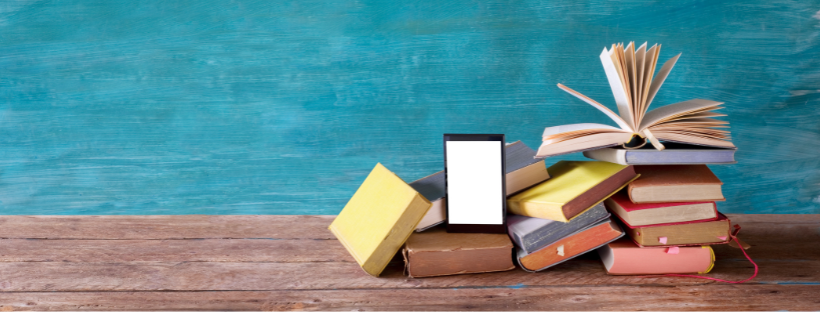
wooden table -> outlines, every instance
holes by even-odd
[[[146,309],[253,310],[672,310],[820,310],[820,215],[729,215],[733,221],[743,226],[740,237],[753,246],[748,252],[760,266],[760,275],[750,283],[728,284],[692,278],[607,276],[596,255],[586,255],[540,273],[528,273],[518,269],[506,272],[415,279],[402,276],[400,261],[391,264],[380,279],[365,274],[326,228],[334,216],[1,216],[0,222],[0,310],[142,310]],[[731,280],[742,280],[751,275],[754,269],[739,250],[724,245],[715,247],[718,261],[709,276]]]

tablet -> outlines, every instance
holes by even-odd
[[[447,220],[447,231],[455,233],[506,233],[505,217],[506,213],[504,134],[444,134],[445,183]]]

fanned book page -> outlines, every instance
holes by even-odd
[[[600,56],[617,108],[617,114],[602,104],[562,84],[558,84],[559,88],[601,111],[616,123],[618,127],[586,123],[549,127],[545,129],[536,157],[540,158],[621,145],[625,148],[638,148],[649,142],[655,149],[664,150],[662,141],[724,148],[736,148],[731,142],[728,122],[714,118],[727,115],[713,112],[721,108],[722,102],[700,99],[695,99],[668,105],[648,111],[650,105],[681,55],[677,55],[665,62],[655,74],[661,46],[656,44],[647,49],[647,42],[636,49],[633,41],[627,45],[613,44],[610,49],[604,48]]]

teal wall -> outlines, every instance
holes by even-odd
[[[527,1],[413,1],[228,1],[92,0],[38,1],[0,1],[0,214],[336,214],[378,161],[409,182],[442,169],[441,133],[501,133],[537,148],[543,127],[582,122],[614,123],[590,106],[561,92],[555,85],[560,82],[615,108],[598,56],[611,43],[633,41],[663,44],[662,62],[678,53],[683,55],[654,102],[656,106],[699,97],[726,102],[739,164],[711,167],[725,183],[726,202],[718,204],[721,211],[736,213],[820,213],[820,6],[820,1]],[[581,156],[548,158],[548,164]]]

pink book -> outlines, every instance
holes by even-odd
[[[606,200],[605,204],[608,210],[615,214],[628,225],[635,226],[656,225],[695,221],[716,220],[718,216],[715,202],[683,202],[637,204],[632,202],[624,192],[619,192]]]
[[[671,247],[641,248],[629,239],[620,239],[597,249],[608,274],[615,275],[669,274],[674,273],[696,273],[701,274],[708,273],[714,265],[715,256],[711,246]]]

